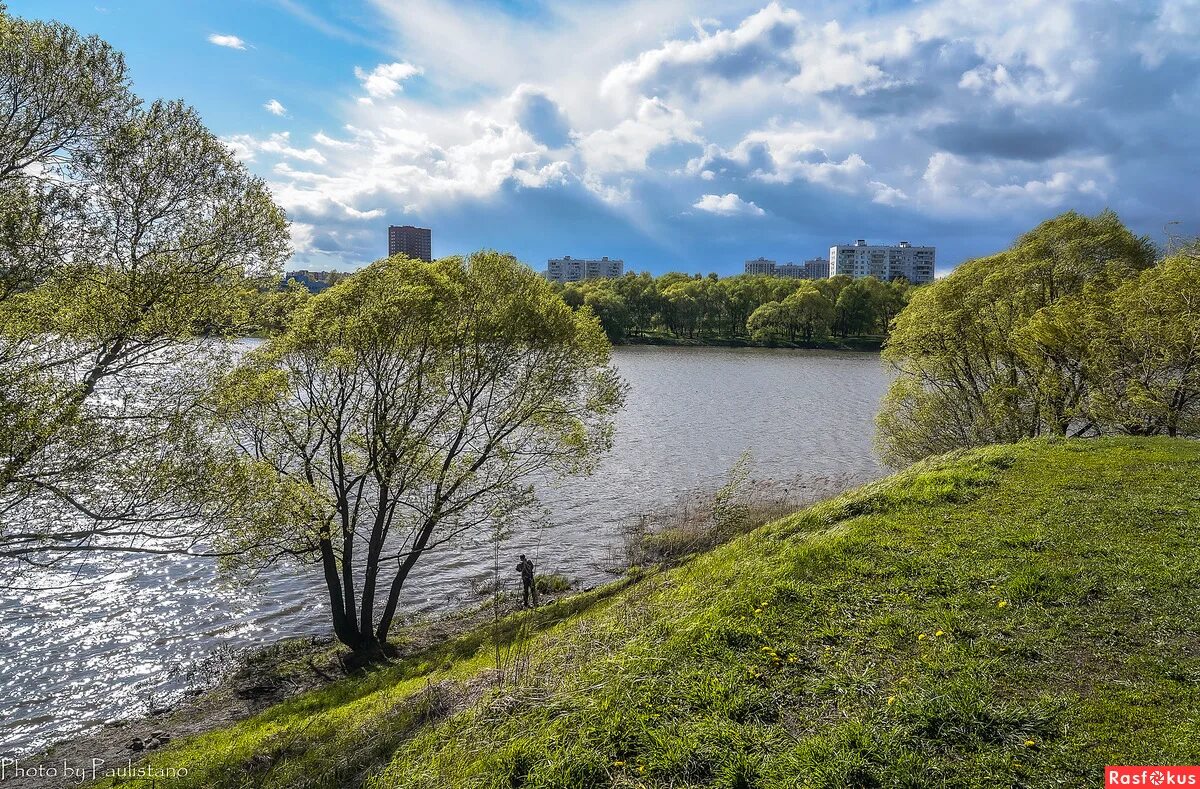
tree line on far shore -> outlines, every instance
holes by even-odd
[[[558,287],[565,301],[574,308],[587,307],[596,315],[610,340],[618,343],[632,336],[655,334],[692,338],[742,338],[766,342],[798,342],[837,336],[886,334],[891,321],[907,302],[913,288],[905,279],[886,282],[870,277],[856,280],[844,275],[814,281],[747,274],[720,279],[715,273],[706,276],[671,273],[656,277],[644,272],[611,279],[593,279]]]
[[[845,275],[813,280],[747,275],[719,278],[716,274],[692,275],[674,272],[655,277],[645,272],[614,278],[601,278],[553,286],[572,309],[588,308],[598,319],[610,341],[616,343],[649,336],[697,339],[740,339],[771,343],[803,343],[835,336],[885,336],[893,319],[907,303],[915,288],[903,279],[886,282],[870,277],[855,280]],[[283,329],[289,313],[311,292],[319,292],[349,275],[339,273],[303,271],[286,274],[286,285],[269,286],[252,295],[251,316],[259,331],[269,334]]]

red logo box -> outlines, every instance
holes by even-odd
[[[1166,787],[1189,786],[1200,788],[1200,766],[1163,766],[1105,766],[1105,787]]]

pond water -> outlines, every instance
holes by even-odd
[[[507,584],[520,585],[513,567],[520,552],[535,558],[539,572],[559,572],[584,585],[605,581],[620,540],[620,524],[672,504],[689,492],[715,490],[744,451],[751,452],[755,477],[820,485],[819,480],[862,481],[884,473],[872,451],[873,419],[891,377],[876,355],[843,352],[633,346],[614,351],[615,364],[630,386],[627,406],[618,418],[614,447],[592,477],[571,480],[539,491],[547,512],[543,528],[517,530],[498,552]],[[251,580],[222,578],[207,559],[134,556],[97,561],[81,573],[38,578],[45,591],[0,591],[0,755],[22,754],[114,719],[144,714],[150,706],[167,702],[190,684],[188,672],[215,649],[238,648],[294,636],[329,633],[322,583],[308,570],[278,566]],[[410,580],[402,609],[410,616],[447,609],[470,598],[473,585],[491,576],[497,553],[494,545],[478,540],[428,555]]]

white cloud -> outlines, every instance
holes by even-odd
[[[289,132],[272,133],[267,139],[257,139],[250,135],[234,135],[224,141],[242,161],[250,162],[256,160],[256,154],[261,152],[308,162],[319,165],[325,164],[326,160],[323,154],[315,148],[300,149],[291,145]]]
[[[392,97],[398,92],[402,90],[402,82],[415,75],[422,73],[421,69],[407,62],[396,62],[387,64],[379,64],[368,73],[360,67],[355,67],[354,72],[371,98],[375,99]]]
[[[870,181],[868,187],[874,191],[872,202],[877,203],[882,205],[893,206],[899,205],[909,200],[908,195],[903,191],[878,181]]]
[[[763,216],[766,212],[752,201],[746,201],[733,192],[724,195],[708,194],[703,195],[700,200],[693,204],[694,208],[710,213],[728,216],[742,215],[747,216]]]
[[[247,46],[246,42],[235,35],[219,34],[214,34],[208,35],[208,41],[217,46],[241,50],[245,50]]]
[[[748,73],[742,63],[747,59],[757,61],[758,69],[769,67],[773,58],[783,61],[788,60],[790,42],[786,40],[805,21],[799,13],[782,7],[777,1],[743,20],[735,29],[725,29],[710,32],[705,25],[695,24],[696,37],[688,40],[671,40],[613,68],[605,77],[600,86],[601,95],[635,95],[644,91],[653,96],[664,84],[674,85],[681,82],[693,86],[699,77],[707,73],[717,76],[732,74],[744,76]]]
[[[1062,157],[1038,164],[1001,163],[993,161],[977,162],[951,153],[937,152],[930,157],[920,186],[926,207],[952,214],[975,214],[1033,206],[1042,209],[1056,209],[1077,205],[1080,200],[1103,203],[1114,178],[1106,157]]]
[[[272,98],[262,106],[266,111],[277,116],[284,116],[287,112],[286,107],[276,99]]]
[[[861,4],[799,3],[794,0],[618,0],[604,4],[557,4],[534,20],[490,5],[442,0],[367,0],[381,17],[374,41],[391,55],[353,70],[362,89],[332,108],[336,121],[304,143],[284,135],[236,135],[226,140],[241,159],[259,162],[281,204],[312,230],[313,249],[331,250],[330,237],[353,249],[355,233],[381,211],[406,212],[425,221],[503,203],[519,218],[525,206],[557,204],[538,197],[509,201],[510,191],[565,188],[569,210],[618,216],[656,244],[681,243],[670,206],[694,204],[694,211],[772,216],[801,228],[809,221],[796,199],[830,199],[830,222],[847,205],[888,215],[897,206],[914,222],[964,216],[1011,224],[1058,208],[1087,207],[1104,198],[1122,199],[1124,159],[1137,158],[1145,206],[1197,207],[1195,200],[1150,183],[1164,173],[1156,152],[1170,147],[1176,162],[1187,161],[1196,145],[1164,129],[1185,128],[1195,116],[1195,0],[1156,0],[1149,9],[1071,0],[1050,4],[1033,0],[930,0],[868,15]],[[1193,69],[1147,76],[1138,69],[1177,67],[1185,58]],[[405,90],[405,83],[419,73],[431,91]],[[1177,118],[1164,125],[1161,108],[1170,108]]]
[[[648,156],[656,149],[673,142],[701,142],[697,132],[698,123],[687,118],[682,111],[668,106],[658,99],[642,99],[634,117],[627,118],[611,128],[598,129],[582,137],[578,145],[587,169],[596,173],[637,171],[646,169]]]
[[[344,149],[354,148],[354,143],[348,142],[332,138],[326,135],[323,132],[319,132],[313,136],[314,141],[323,146],[331,148]]]

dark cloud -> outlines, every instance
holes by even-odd
[[[866,90],[856,90],[845,88],[824,92],[823,97],[836,103],[856,116],[871,119],[897,115],[910,115],[933,102],[942,94],[942,87],[932,82],[911,82],[894,84]]]
[[[312,248],[320,252],[333,253],[348,251],[348,248],[344,245],[330,233],[316,233],[312,240]]]
[[[823,92],[821,96],[859,117],[874,119],[889,116],[911,116],[919,114],[931,107],[944,106],[945,98],[953,93],[962,74],[980,65],[983,61],[970,43],[942,38],[934,38],[917,43],[904,57],[883,57],[869,61],[887,76],[879,85],[845,87]]]
[[[565,114],[556,102],[542,92],[527,90],[520,93],[516,98],[516,121],[538,142],[550,148],[562,148],[570,143],[570,124]]]
[[[928,132],[928,139],[942,150],[968,157],[990,157],[1031,161],[1042,161],[1093,145],[1092,134],[1079,123],[1056,123],[1043,120],[1030,121],[1019,119],[1010,112],[1001,112],[979,117],[970,117],[934,126]]]

